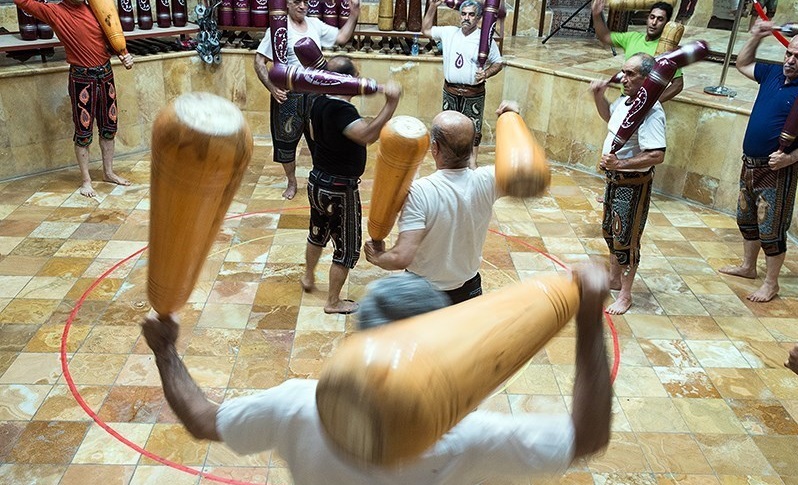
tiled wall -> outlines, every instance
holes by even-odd
[[[269,95],[254,73],[252,51],[224,50],[222,65],[206,65],[193,53],[141,57],[131,72],[116,64],[115,72],[119,95],[120,121],[117,154],[148,150],[152,122],[160,108],[183,92],[208,91],[232,100],[245,114],[256,137],[266,137],[269,133]],[[519,101],[527,124],[553,160],[594,171],[607,128],[596,113],[588,88],[590,76],[526,67],[511,61],[501,74],[488,82],[483,144],[494,144],[495,116],[491,113],[503,98]],[[746,112],[675,100],[665,105],[668,122],[668,148],[665,163],[656,169],[655,186],[660,192],[727,212],[733,212],[736,205],[740,144],[748,119]],[[66,67],[0,71],[0,180],[74,165],[70,112],[66,87]],[[401,83],[405,90],[396,114],[414,115],[428,124],[440,108],[442,70],[439,58],[424,56],[418,58],[373,56],[353,53],[361,69],[361,75],[383,82],[391,78]],[[382,97],[377,96],[354,98],[363,116],[374,116],[381,109]],[[92,147],[92,159],[99,159],[99,149],[95,143]]]

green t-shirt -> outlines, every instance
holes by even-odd
[[[647,41],[644,33],[636,32],[611,32],[610,34],[612,43],[624,50],[625,60],[627,60],[633,55],[640,52],[646,53],[653,56],[656,51],[659,39]],[[677,68],[674,78],[682,77],[682,70]]]

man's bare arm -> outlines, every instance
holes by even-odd
[[[677,95],[682,91],[684,86],[683,77],[677,77],[679,78],[674,78],[667,88],[664,90],[659,99],[660,103],[663,103],[671,99]]]
[[[428,8],[422,21],[422,27],[421,32],[425,37],[432,38],[431,31],[436,13],[439,6],[443,4],[443,0],[431,0]]]
[[[771,33],[773,24],[770,22],[762,22],[758,20],[750,30],[751,36],[740,51],[737,57],[736,63],[736,67],[739,72],[751,80],[755,80],[754,70],[756,62],[755,56],[758,48],[763,38],[768,37]]]
[[[216,429],[216,414],[219,406],[209,401],[190,375],[187,369],[176,351],[175,344],[179,331],[179,325],[171,318],[162,319],[147,317],[142,325],[142,333],[155,356],[165,396],[171,408],[194,438],[221,442],[221,438]]]
[[[603,305],[609,293],[609,282],[608,275],[602,267],[596,265],[577,270],[581,288],[581,301],[576,318],[577,332],[576,355],[576,373],[573,391],[572,417],[575,433],[575,448],[574,459],[595,453],[607,446],[610,435],[612,391],[609,367],[604,343],[603,324]]]
[[[401,232],[398,237],[395,246],[388,251],[385,251],[382,242],[377,243],[373,241],[368,241],[364,247],[366,259],[373,264],[381,268],[388,270],[399,270],[406,269],[413,261],[416,253],[425,235],[425,230],[421,229]]]
[[[366,146],[378,140],[381,131],[385,124],[389,121],[396,109],[402,93],[401,86],[394,81],[390,81],[379,88],[384,94],[386,99],[385,103],[379,113],[372,119],[368,121],[362,118],[346,127],[343,133],[349,139],[361,145]]]
[[[284,102],[287,98],[288,91],[279,88],[272,83],[268,76],[268,63],[272,61],[260,53],[256,53],[254,63],[254,67],[256,74],[261,82],[270,92],[275,99],[280,103]]]
[[[605,0],[593,0],[591,8],[592,12],[593,26],[597,37],[600,42],[605,45],[610,46],[612,45],[610,31],[603,16],[603,12],[605,5]]]
[[[593,80],[590,85],[590,89],[593,95],[596,108],[598,113],[602,119],[607,123],[610,119],[611,114],[610,109],[610,104],[605,95],[606,90],[608,86],[608,82],[605,80]]]

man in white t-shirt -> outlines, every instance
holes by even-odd
[[[398,222],[399,234],[395,245],[387,252],[382,242],[368,241],[364,247],[366,259],[373,264],[387,270],[406,270],[425,277],[438,289],[445,292],[455,304],[482,294],[481,277],[478,271],[495,200],[501,196],[496,188],[494,165],[470,169],[471,145],[475,130],[473,122],[463,114],[455,111],[444,111],[433,118],[431,132],[431,151],[437,170],[431,175],[415,180],[404,203]],[[506,101],[500,109],[510,106]],[[517,105],[511,108],[517,112]]]
[[[275,449],[287,463],[296,485],[334,484],[359,485],[469,485],[500,476],[523,476],[546,471],[561,471],[576,459],[600,451],[609,443],[612,393],[609,368],[603,340],[602,307],[608,292],[607,272],[598,266],[578,270],[581,292],[581,299],[577,316],[576,364],[571,415],[548,416],[528,414],[514,415],[477,410],[470,413],[416,460],[390,469],[360,467],[335,447],[326,435],[320,421],[315,396],[317,380],[293,379],[255,395],[227,400],[220,406],[209,401],[190,376],[175,348],[179,326],[171,319],[148,318],[143,325],[143,333],[155,356],[166,398],[174,412],[195,438],[222,441],[238,453],[245,454]],[[422,278],[408,273],[401,273],[375,282],[362,302],[359,317],[362,328],[402,319],[445,306],[445,297]]]
[[[474,122],[476,129],[476,135],[473,142],[473,156],[470,162],[471,168],[476,168],[476,160],[482,133],[482,125],[485,96],[485,80],[497,74],[502,70],[503,61],[496,43],[492,39],[485,69],[479,67],[478,60],[480,38],[483,6],[477,0],[465,0],[459,7],[461,26],[433,26],[434,17],[438,7],[443,4],[445,0],[432,0],[422,23],[422,32],[425,36],[442,43],[443,68],[445,81],[443,91],[442,110],[452,110],[462,112]]]
[[[313,98],[311,94],[293,93],[276,87],[268,78],[268,62],[275,62],[270,29],[267,29],[256,53],[254,65],[257,76],[271,94],[270,111],[270,129],[273,145],[273,160],[283,165],[287,180],[287,187],[282,196],[287,199],[293,199],[297,191],[296,168],[296,149],[303,134],[312,154],[313,144],[308,132],[310,107]],[[347,22],[339,29],[326,24],[317,18],[306,17],[308,4],[307,0],[287,0],[288,15],[287,26],[287,65],[302,66],[294,52],[294,46],[298,40],[306,37],[311,39],[321,48],[345,44],[351,37],[355,28],[360,10],[360,0],[350,0],[351,10]]]
[[[606,171],[606,185],[603,205],[604,212],[602,226],[603,234],[610,252],[610,269],[611,289],[620,290],[615,302],[606,309],[611,314],[623,314],[632,306],[631,288],[640,258],[640,242],[647,218],[650,202],[654,171],[654,166],[664,161],[666,145],[665,114],[658,100],[645,115],[641,126],[615,154],[610,153],[613,140],[622,123],[633,106],[632,102],[654,66],[654,57],[644,53],[638,53],[628,59],[622,67],[623,76],[621,81],[627,95],[623,95],[610,105],[604,94],[609,84],[605,81],[592,81],[591,87],[598,112],[602,119],[608,122],[608,134],[604,142],[600,167]]]

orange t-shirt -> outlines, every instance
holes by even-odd
[[[14,0],[16,4],[26,12],[51,26],[53,30],[64,47],[67,61],[71,65],[83,67],[95,67],[104,65],[110,58],[111,54],[103,31],[88,5],[84,3],[76,4],[69,0],[64,0],[60,3],[47,4],[31,0]]]

